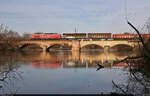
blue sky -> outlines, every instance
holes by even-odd
[[[127,24],[125,18],[125,0],[0,0],[0,22],[1,24],[5,24],[11,28],[12,29],[20,33],[24,33],[24,32],[28,33],[41,32],[74,32],[75,27],[77,27],[79,32],[104,32],[121,33],[129,31],[132,31],[130,27]],[[150,0],[127,0],[128,17],[131,22],[137,27],[141,27],[146,21],[150,16]]]

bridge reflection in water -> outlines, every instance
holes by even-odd
[[[97,66],[97,64],[101,64],[105,67],[110,67],[117,66],[117,67],[124,66],[128,66],[126,65],[128,64],[124,63],[115,64],[114,61],[119,60],[121,60],[125,58],[130,55],[131,56],[135,56],[136,54],[132,52],[128,52],[124,53],[121,52],[121,54],[118,52],[102,53],[104,52],[79,52],[61,51],[55,51],[53,52],[48,52],[34,53],[34,54],[23,52],[25,53],[19,53],[18,58],[20,60],[24,62],[31,62],[31,67],[42,68],[96,68]]]

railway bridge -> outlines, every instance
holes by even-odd
[[[71,47],[72,49],[72,51],[81,51],[79,50],[86,46],[91,45],[96,45],[101,47],[105,50],[103,51],[108,51],[109,49],[110,48],[111,48],[118,45],[124,45],[134,48],[138,45],[139,45],[139,42],[137,41],[138,42],[126,40],[102,40],[104,41],[100,40],[96,41],[90,40],[30,40],[28,41],[19,41],[17,44],[19,49],[21,49],[29,45],[37,45],[41,47],[43,51],[47,51],[50,48],[55,45],[61,45],[65,44],[69,46],[73,46]]]

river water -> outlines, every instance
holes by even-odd
[[[2,52],[0,54],[0,68],[1,72],[0,83],[0,93],[3,94],[102,94],[100,93],[108,94],[112,92],[117,92],[114,83],[117,84],[127,84],[130,79],[129,76],[130,73],[128,69],[128,64],[123,62],[119,63],[115,63],[116,60],[121,60],[127,57],[128,56],[133,56],[137,55],[131,52],[112,52],[104,53],[99,51],[85,52],[58,51],[53,51],[51,52],[13,52],[15,53],[9,52],[6,53]],[[98,64],[102,66],[103,67],[99,68]]]

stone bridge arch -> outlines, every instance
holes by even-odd
[[[87,45],[82,46],[84,45],[81,46],[81,50],[85,49],[87,46],[87,48],[90,47],[92,48],[92,46],[96,47],[96,50],[98,48],[99,49],[103,49],[105,48],[100,45],[96,44],[85,44]],[[93,49],[94,49],[94,48],[93,47]]]
[[[57,45],[63,46],[67,46],[72,48],[72,44],[66,43],[54,43],[47,45],[47,49],[46,50],[48,51],[53,47]]]
[[[52,46],[57,44],[58,45],[67,44],[65,45],[72,46],[72,42],[68,41],[70,42],[66,41],[22,41],[18,43],[18,48],[21,49],[26,46],[29,45],[36,45],[41,46],[39,47],[43,49],[43,51],[47,51],[47,47],[48,48]]]
[[[19,50],[20,49],[21,50],[27,46],[29,46],[33,45],[37,46],[42,49],[43,49],[43,44],[44,46],[43,42],[35,41],[20,41],[20,43],[19,41],[17,45],[19,46],[17,46]]]
[[[107,40],[99,41],[101,40],[97,41],[81,41],[80,44],[80,48],[82,48],[82,47],[90,44],[94,44],[100,46],[102,46],[104,50],[104,52],[107,52],[110,48],[119,44],[120,45],[124,44],[123,45],[131,46],[133,48],[138,45],[138,42],[134,42],[126,40]]]
[[[96,45],[101,47],[104,48],[104,43],[99,41],[81,41],[80,44],[80,48],[83,48],[85,46],[92,45]]]
[[[38,44],[34,43],[28,43],[24,44],[21,44],[18,46],[20,50],[22,50],[27,47],[30,46],[32,46],[42,49],[42,46]]]
[[[111,41],[111,43],[110,41],[108,45],[111,47],[109,48],[111,48],[118,45],[124,45],[132,47],[135,47],[136,44],[134,42],[124,41]]]
[[[119,44],[115,45],[109,48],[112,50],[113,49],[114,51],[114,49],[118,51],[132,51],[134,49],[133,46],[132,46],[129,44]]]

